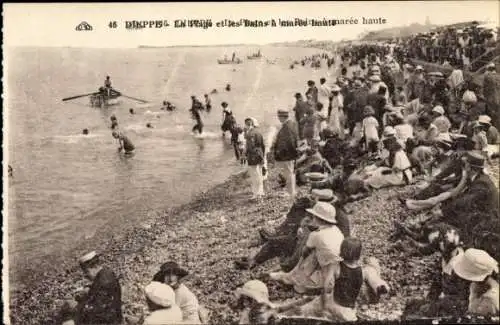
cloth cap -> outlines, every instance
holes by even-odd
[[[173,289],[168,285],[164,283],[153,281],[145,287],[144,291],[147,298],[157,305],[164,307],[170,307],[175,304],[175,293]]]
[[[393,127],[389,126],[387,126],[384,128],[383,135],[385,137],[395,136],[396,135],[396,131]]]
[[[325,202],[317,202],[312,209],[306,209],[307,212],[322,220],[327,222],[331,224],[335,224],[337,223],[336,216],[336,210],[334,206],[329,203]]]
[[[88,262],[89,262],[99,256],[98,255],[95,250],[86,254],[79,258],[79,262],[80,264],[84,264]]]
[[[435,106],[432,110],[432,111],[440,114],[443,115],[445,114],[445,111],[443,107],[439,105]]]
[[[369,80],[374,82],[378,82],[382,80],[381,79],[379,75],[373,75],[369,77]]]
[[[491,123],[491,118],[489,116],[485,115],[481,115],[478,117],[478,121],[479,123],[488,124],[490,125]]]
[[[472,167],[483,168],[484,168],[485,160],[485,159],[480,153],[474,152],[468,152],[466,156],[467,160]]]
[[[482,281],[489,275],[494,271],[498,273],[498,262],[485,251],[473,248],[465,250],[465,253],[458,256],[456,261],[453,265],[453,269],[457,275],[466,280],[471,281],[478,282]]]
[[[311,197],[314,198],[318,199],[320,201],[330,202],[330,203],[338,201],[338,199],[334,194],[334,192],[330,189],[312,189],[311,192]]]
[[[244,283],[243,287],[236,289],[236,295],[238,299],[242,296],[250,297],[259,303],[267,305],[273,308],[273,304],[269,300],[269,294],[267,286],[263,282],[259,280],[251,280]]]

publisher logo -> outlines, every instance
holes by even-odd
[[[88,23],[85,21],[83,21],[75,27],[75,30],[78,31],[92,31],[93,29],[93,27]]]

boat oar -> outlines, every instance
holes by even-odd
[[[125,94],[118,93],[123,97],[128,98],[134,100],[144,103],[148,103],[149,102],[141,99],[140,99],[124,95]]]
[[[97,94],[98,94],[98,92],[94,92],[92,93],[86,94],[70,97],[61,99],[63,100],[61,101],[65,101],[72,100],[78,98],[92,95]]]

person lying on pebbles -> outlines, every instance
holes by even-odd
[[[79,263],[82,270],[85,275],[92,283],[88,289],[83,289],[79,291],[75,300],[69,300],[64,303],[59,314],[59,318],[62,324],[65,325],[121,324],[123,319],[122,311],[121,288],[117,277],[112,270],[101,263],[99,255],[94,251],[83,256],[79,259]]]

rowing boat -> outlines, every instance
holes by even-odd
[[[118,105],[120,102],[118,98],[121,95],[117,94],[112,94],[109,96],[105,94],[99,93],[89,96],[89,101],[91,106],[94,107],[105,107],[109,106]]]
[[[232,60],[220,59],[217,60],[218,64],[241,64],[243,61],[240,59],[238,58],[233,61]]]

